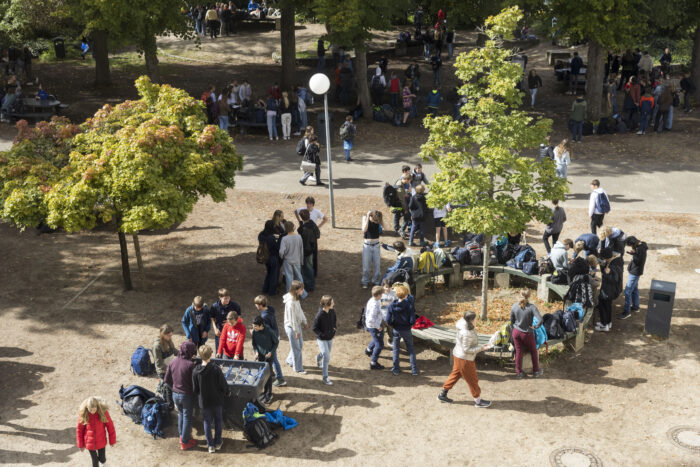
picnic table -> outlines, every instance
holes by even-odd
[[[9,117],[17,119],[31,119],[35,121],[46,120],[50,119],[53,115],[57,115],[60,109],[67,107],[67,105],[63,104],[55,98],[43,99],[37,99],[33,97],[26,97],[22,99],[24,111],[20,112],[13,112],[9,114]]]

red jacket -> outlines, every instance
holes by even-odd
[[[246,332],[246,328],[242,323],[242,319],[239,317],[237,323],[232,327],[228,322],[224,326],[219,341],[219,347],[216,354],[224,354],[229,357],[239,356],[243,360],[243,349]]]
[[[108,421],[104,424],[100,419],[98,413],[89,414],[88,424],[84,425],[79,421],[77,425],[76,436],[77,448],[85,448],[89,450],[96,450],[104,448],[107,443],[107,436],[104,429],[106,429],[109,435],[109,444],[113,446],[116,442],[116,435],[113,423],[108,412],[104,412]]]
[[[390,82],[390,93],[398,93],[399,91],[399,79],[397,78],[393,78]]]

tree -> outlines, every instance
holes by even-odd
[[[120,242],[125,289],[132,289],[125,234],[137,234],[140,230],[168,228],[185,220],[199,198],[208,195],[216,202],[225,201],[227,188],[233,187],[235,172],[242,168],[242,161],[227,133],[212,125],[207,125],[203,104],[182,90],[165,85],[158,86],[142,75],[135,84],[141,98],[136,101],[126,101],[113,107],[107,104],[79,127],[55,116],[51,123],[42,122],[30,130],[24,121],[19,123],[20,132],[13,149],[0,154],[0,216],[21,228],[35,227],[44,222],[54,228],[62,228],[69,232],[91,230],[101,223],[113,224]]]
[[[487,319],[487,302],[489,247],[493,235],[523,231],[526,224],[533,219],[545,222],[551,218],[551,211],[541,203],[553,199],[562,199],[568,189],[566,180],[557,177],[551,160],[537,161],[520,155],[521,150],[538,147],[552,126],[549,119],[536,119],[520,109],[523,94],[516,88],[523,75],[520,65],[510,62],[513,51],[502,48],[501,38],[509,38],[522,15],[518,7],[511,7],[486,20],[484,32],[489,38],[483,48],[478,48],[459,56],[456,63],[457,77],[464,82],[458,92],[468,100],[460,112],[473,118],[474,124],[466,125],[447,116],[424,118],[424,124],[430,133],[428,140],[421,148],[421,158],[435,160],[438,170],[431,185],[427,200],[430,207],[441,207],[447,204],[466,206],[453,209],[446,220],[447,225],[458,231],[485,233],[486,238],[483,271],[481,320]]]
[[[575,40],[588,40],[587,74],[586,72],[587,84],[586,95],[589,120],[598,121],[602,112],[605,50],[631,46],[643,31],[648,13],[648,9],[642,0],[582,0],[573,2],[568,0],[551,0],[551,10],[557,18],[559,28]]]
[[[333,43],[355,48],[356,58],[354,69],[358,92],[364,115],[372,115],[367,70],[367,48],[366,43],[372,36],[371,29],[388,29],[391,25],[391,18],[394,12],[402,12],[407,10],[410,4],[409,0],[375,0],[371,2],[364,0],[348,0],[340,2],[336,0],[314,0],[313,6],[317,17],[326,24],[328,33],[325,37]]]

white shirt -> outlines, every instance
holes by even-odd
[[[397,295],[392,288],[389,293],[383,293],[381,299],[381,309],[383,318],[386,320],[388,312],[389,305],[398,299]]]
[[[310,218],[310,219],[316,223],[317,224],[322,220],[323,220],[325,216],[324,215],[319,209],[315,208],[314,208],[309,212]],[[306,207],[303,207],[296,210],[297,214],[299,214],[302,210],[307,209]]]
[[[443,208],[437,209],[439,208],[434,208],[433,217],[436,218],[442,218],[446,216],[447,215],[447,211],[446,206],[441,207]]]
[[[599,193],[605,193],[607,198],[607,194],[604,189],[599,187],[591,192],[589,199],[589,217],[595,214],[604,214],[598,210],[596,206],[596,201]]]
[[[370,298],[367,303],[365,307],[365,327],[369,329],[381,329],[381,325],[383,317],[381,310],[381,302],[373,298]]]

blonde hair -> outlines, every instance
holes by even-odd
[[[376,297],[381,296],[383,292],[383,288],[380,286],[374,286],[372,289],[371,294],[372,292],[372,297]]]
[[[198,350],[198,354],[202,360],[206,361],[210,360],[211,356],[212,356],[213,352],[212,348],[208,345],[201,345]]]
[[[198,308],[203,306],[204,302],[203,297],[201,296],[195,296],[193,300],[193,306]]]
[[[267,305],[267,298],[263,295],[257,295],[254,300],[254,304],[259,305],[263,307],[266,307]]]
[[[425,186],[421,184],[421,185],[416,186],[415,189],[416,193],[421,194],[423,194],[425,191]]]
[[[602,226],[599,236],[601,242],[606,240],[605,239],[612,236],[612,228],[608,226]]]
[[[404,299],[409,295],[409,291],[407,287],[403,284],[401,283],[394,286],[394,289],[398,298],[400,299]]]
[[[598,260],[596,256],[594,255],[588,255],[586,258],[587,264],[592,268],[597,268],[598,264]]]
[[[574,245],[574,249],[575,253],[578,253],[585,249],[585,243],[581,240],[577,241],[576,241]]]
[[[287,91],[284,91],[283,90],[282,95],[284,102],[285,107],[288,108],[289,106],[289,102],[288,95]]]
[[[90,409],[95,409],[102,423],[107,423],[108,419],[107,416],[108,406],[104,400],[95,396],[91,396],[84,400],[79,407],[79,423],[86,425],[89,423]]]
[[[330,307],[333,301],[333,299],[331,295],[323,295],[320,300],[320,305],[323,307]]]
[[[529,303],[530,291],[530,290],[526,288],[522,288],[519,293],[520,297],[518,304],[523,310]]]
[[[168,324],[164,324],[160,327],[159,334],[159,342],[161,346],[165,349],[175,350],[175,346],[171,339],[165,339],[165,335],[173,333],[173,327]]]
[[[370,214],[372,221],[382,226],[383,228],[383,216],[382,212],[378,210],[373,210]]]
[[[561,153],[565,150],[568,151],[570,156],[572,156],[572,150],[570,145],[568,139],[564,138],[557,147]]]
[[[290,286],[289,292],[292,296],[294,300],[299,300],[299,296],[301,295],[301,292],[304,288],[304,284],[301,282],[297,280],[293,280]]]

